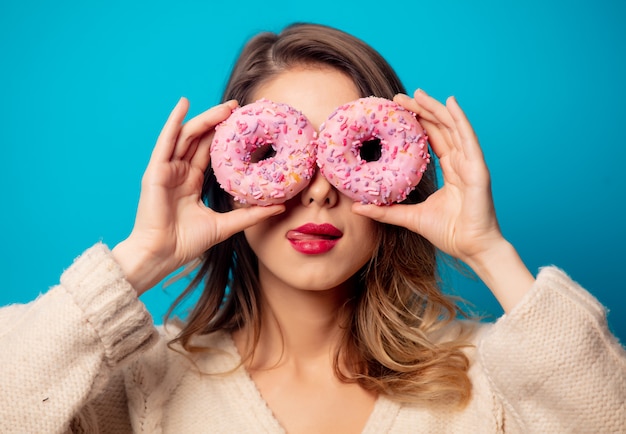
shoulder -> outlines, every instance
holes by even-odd
[[[172,322],[165,325],[157,326],[158,336],[158,341],[152,348],[144,353],[133,363],[127,368],[127,386],[129,379],[145,390],[156,388],[170,387],[167,383],[171,382],[171,388],[175,386],[178,379],[188,371],[210,372],[216,370],[228,371],[238,366],[240,359],[229,332],[219,331],[211,334],[195,336],[191,341],[191,351],[187,351],[175,340],[182,328],[182,324],[178,322]]]

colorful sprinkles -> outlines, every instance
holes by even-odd
[[[428,152],[426,132],[413,114],[390,100],[374,97],[368,97],[340,106],[320,128],[317,144],[317,163],[324,177],[333,185],[343,193],[356,201],[384,205],[403,201],[420,181],[430,162],[430,156]],[[380,144],[380,157],[374,161],[363,159],[360,152],[364,142],[375,140]]]
[[[315,168],[315,144],[316,132],[303,114],[288,105],[276,103],[263,99],[234,110],[229,118],[217,126],[210,151],[212,164],[216,178],[224,190],[228,192],[239,202],[263,205],[281,203],[293,197],[307,185],[313,175]],[[254,162],[253,157],[255,151],[270,145],[276,154]]]
[[[220,185],[239,202],[261,205],[281,203],[293,197],[305,188],[314,174],[316,161],[322,174],[333,186],[355,201],[384,205],[403,201],[420,181],[430,162],[426,133],[414,114],[390,100],[374,97],[366,97],[344,105],[336,109],[323,124],[318,135],[303,114],[288,105],[276,103],[263,99],[234,110],[229,118],[217,126],[210,151],[213,170]],[[363,156],[364,143],[374,143],[380,148],[368,159]]]

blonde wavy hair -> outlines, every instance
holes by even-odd
[[[462,313],[453,299],[442,292],[438,273],[436,248],[424,238],[404,228],[378,223],[376,227],[377,247],[371,259],[355,277],[356,285],[354,294],[344,307],[349,313],[342,344],[335,355],[335,373],[344,382],[356,382],[366,389],[405,403],[422,403],[461,407],[470,399],[471,385],[467,374],[469,361],[463,350],[468,344],[462,332],[442,340],[434,337]],[[293,24],[279,33],[262,33],[252,38],[244,47],[234,67],[223,96],[223,100],[237,99],[241,105],[251,102],[251,96],[261,83],[294,66],[315,66],[336,68],[351,77],[363,97],[372,95],[391,99],[399,92],[406,93],[397,75],[379,53],[359,39],[333,28],[312,24]],[[202,351],[191,343],[193,336],[222,331],[232,332],[246,325],[251,331],[252,353],[242,355],[242,364],[252,357],[260,335],[262,304],[256,257],[241,232],[206,251],[191,283],[176,300],[167,314],[168,319],[176,307],[200,286],[203,292],[185,320],[181,332],[173,341],[190,353]],[[232,199],[219,186],[210,167],[206,174],[202,195],[207,204],[219,212],[230,211],[233,206]],[[426,199],[437,187],[434,165],[430,165],[423,179],[407,199],[406,203],[417,203]]]

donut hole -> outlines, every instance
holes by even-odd
[[[267,143],[257,148],[250,153],[250,163],[257,163],[264,160],[274,157],[277,153],[272,143]]]
[[[359,155],[361,159],[367,162],[371,162],[378,161],[382,155],[382,151],[381,140],[377,138],[373,138],[362,142],[359,151]]]

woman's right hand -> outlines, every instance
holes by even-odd
[[[237,105],[235,100],[214,107],[183,124],[189,105],[186,99],[182,98],[171,113],[158,139],[144,175],[135,223],[131,235],[113,249],[113,255],[122,268],[128,281],[133,285],[139,295],[154,286],[169,274],[199,256],[210,247],[266,218],[284,211],[284,205],[243,207],[226,213],[218,213],[205,206],[201,198],[201,192],[205,172],[210,160],[211,133],[215,125],[227,118]]]

